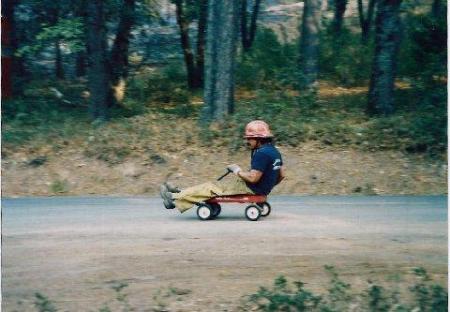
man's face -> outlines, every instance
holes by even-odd
[[[250,149],[254,150],[253,149],[257,148],[258,142],[256,139],[252,138],[248,138],[246,139],[247,141],[247,145]]]

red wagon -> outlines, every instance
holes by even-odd
[[[220,203],[250,203],[245,210],[245,215],[248,220],[253,221],[257,221],[261,216],[265,217],[269,215],[271,211],[271,207],[267,200],[267,196],[263,195],[242,194],[240,195],[218,196],[210,199],[204,202],[197,204],[197,215],[200,220],[211,220],[216,218],[221,212],[221,207]]]

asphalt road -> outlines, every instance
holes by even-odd
[[[356,285],[360,285],[370,277],[386,281],[406,281],[411,268],[420,266],[426,268],[437,281],[446,285],[448,245],[447,224],[447,196],[271,196],[272,214],[255,222],[246,221],[244,214],[244,205],[224,205],[220,216],[214,221],[198,221],[194,208],[182,215],[174,210],[165,210],[159,197],[67,197],[2,199],[2,306],[4,311],[33,311],[34,292],[40,292],[51,298],[60,309],[74,311],[94,311],[105,304],[114,307],[114,293],[110,286],[124,281],[128,286],[130,304],[142,311],[161,303],[176,311],[193,311],[232,310],[241,296],[256,290],[258,286],[269,285],[280,273],[294,279],[306,280],[313,289],[322,289],[325,277],[322,267],[327,264],[335,266]],[[160,294],[168,288],[187,289],[172,300]]]

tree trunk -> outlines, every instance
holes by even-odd
[[[207,122],[214,120],[221,121],[228,114],[233,113],[234,109],[234,74],[238,18],[238,0],[223,1],[221,0],[211,0],[208,9],[208,23],[205,62],[205,83],[204,94],[205,106],[202,121]]]
[[[64,73],[62,57],[61,49],[59,40],[58,40],[54,43],[55,51],[55,74],[57,79],[59,79],[63,80],[64,78]]]
[[[363,43],[367,43],[369,38],[370,31],[373,17],[375,5],[377,1],[378,0],[369,0],[367,15],[366,17],[365,15],[362,0],[358,0],[358,6],[359,20],[362,32],[361,37],[362,35],[362,41]]]
[[[195,77],[194,81],[198,82],[197,83],[196,88],[202,88],[204,81],[203,76],[204,78],[204,65],[205,43],[206,28],[207,20],[208,4],[208,0],[199,0],[199,18],[198,22],[197,43],[196,66]]]
[[[75,66],[75,73],[77,77],[82,77],[86,75],[86,53],[85,51],[81,51],[76,53]],[[75,13],[76,17],[77,17],[85,19],[86,17],[86,0],[79,0],[75,8]]]
[[[1,40],[2,46],[1,63],[1,95],[2,99],[6,99],[13,96],[13,88],[12,84],[13,78],[13,65],[14,59],[13,38],[15,32],[14,29],[14,17],[15,1],[4,1],[4,2],[1,8],[2,13],[1,22]]]
[[[82,77],[86,75],[86,56],[85,52],[78,52],[76,55],[76,67],[75,69],[77,78],[78,77]]]
[[[92,0],[87,2],[87,19],[86,23],[87,27],[87,36],[88,58],[89,67],[88,70],[88,84],[90,92],[89,112],[93,119],[106,120],[107,118],[108,97],[109,85],[109,77],[107,67],[106,42],[106,33],[104,17],[103,0]]]
[[[315,87],[318,75],[318,47],[319,41],[318,37],[320,25],[320,9],[321,7],[320,0],[304,0],[303,20],[301,29],[300,48],[300,54],[299,67],[300,75],[299,84],[300,90],[307,90]]]
[[[432,6],[432,10],[431,12],[433,17],[436,18],[439,16],[441,10],[443,9],[442,2],[441,0],[434,0]]]
[[[257,23],[258,14],[259,14],[261,0],[254,0],[251,16],[250,25],[248,25],[247,18],[248,18],[247,9],[247,0],[241,0],[241,38],[242,44],[244,51],[249,51],[252,46],[256,35]]]
[[[335,7],[334,14],[333,29],[336,34],[340,34],[343,24],[343,20],[348,0],[335,0],[334,5]]]
[[[247,23],[248,14],[247,13],[247,0],[241,0],[240,16],[241,20],[240,22],[241,34],[241,40],[244,51],[247,51],[249,48],[248,38]]]
[[[1,11],[2,15],[1,22],[2,35],[1,33],[2,49],[2,81],[1,85],[2,91],[2,98],[15,96],[21,94],[23,90],[22,86],[23,82],[29,78],[29,74],[26,69],[24,59],[23,57],[16,56],[14,53],[19,49],[20,35],[16,26],[15,10],[20,1],[16,0],[3,0],[1,7]]]
[[[180,39],[187,71],[188,83],[188,88],[192,89],[196,88],[198,83],[195,81],[196,77],[196,70],[194,60],[194,56],[193,51],[191,47],[189,33],[189,25],[190,23],[187,19],[184,12],[183,4],[183,0],[175,0],[176,10],[176,15],[177,23],[180,29]]]
[[[368,105],[367,112],[371,115],[377,114],[388,115],[394,111],[394,85],[396,73],[396,65],[398,48],[400,40],[400,26],[399,9],[401,0],[379,0],[376,19],[376,27],[375,50],[372,72],[369,91]]]
[[[128,75],[128,55],[130,36],[131,30],[134,24],[135,8],[135,0],[123,0],[123,7],[116,35],[111,52],[110,62],[111,80],[111,91],[114,96],[110,101],[121,102],[123,97],[125,80]]]

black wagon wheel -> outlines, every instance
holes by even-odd
[[[245,214],[246,218],[251,221],[256,221],[260,218],[261,214],[261,212],[260,208],[256,205],[250,205],[246,207]]]
[[[211,219],[214,219],[219,216],[221,212],[221,208],[220,204],[216,203],[212,204],[210,204],[210,205],[212,209],[212,214]]]
[[[266,217],[271,213],[271,206],[268,202],[264,202],[257,205],[261,208],[261,216]]]
[[[197,213],[198,218],[203,221],[211,219],[213,214],[213,210],[211,206],[205,203],[200,203],[202,204],[198,204]]]

